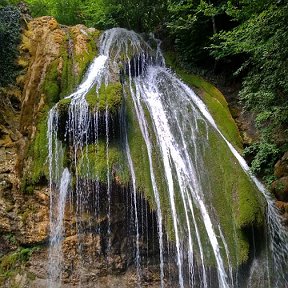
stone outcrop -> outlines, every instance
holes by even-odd
[[[99,137],[104,138],[94,147],[84,147],[83,151],[73,154],[70,142],[63,139],[68,117],[67,108],[69,103],[63,98],[73,91],[85,72],[86,67],[97,53],[95,41],[99,35],[99,31],[80,25],[73,27],[60,26],[53,17],[43,17],[29,21],[23,35],[18,63],[24,69],[17,79],[17,87],[1,90],[9,98],[5,119],[0,119],[0,254],[2,257],[0,264],[0,284],[4,287],[47,287],[48,269],[49,195],[48,183],[49,173],[47,167],[47,116],[50,108],[59,103],[58,109],[63,108],[59,131],[62,133],[59,138],[66,150],[66,160],[69,164],[79,157],[81,165],[72,168],[72,179],[77,169],[81,188],[86,193],[83,199],[70,191],[69,200],[70,206],[66,207],[64,220],[65,236],[63,243],[63,287],[78,286],[81,280],[81,287],[136,287],[139,280],[134,267],[136,243],[135,222],[132,189],[128,189],[130,177],[125,166],[121,161],[123,150],[109,148],[109,161],[102,163],[92,157],[101,152],[106,158],[106,119],[100,122]],[[224,153],[225,147],[212,137],[210,141],[213,150],[206,154],[207,162],[212,163],[216,159],[217,165],[211,168],[211,178],[216,179],[214,204],[217,202],[220,218],[226,219],[226,210],[222,209],[224,197],[236,214],[236,226],[241,248],[237,265],[248,261],[250,248],[244,232],[251,227],[262,227],[263,216],[260,203],[254,194],[254,188],[250,190],[250,183],[241,169],[231,160],[232,155]],[[139,187],[148,201],[138,195],[137,204],[140,208],[138,213],[139,229],[138,241],[140,258],[146,261],[146,268],[141,271],[142,286],[159,287],[159,251],[157,235],[157,223],[153,205],[150,170],[145,168],[149,162],[145,156],[145,149],[140,129],[135,123],[131,106],[128,102],[128,127],[128,136],[131,146],[131,154],[136,164],[135,171],[139,180]],[[200,93],[216,120],[222,123],[221,130],[234,145],[241,149],[241,138],[222,94],[213,87],[205,82],[206,89]],[[122,100],[119,91],[123,92],[120,83],[114,82],[106,87],[100,87],[99,103],[94,103],[95,95],[88,94],[86,98],[90,108],[94,106],[106,108],[107,103],[115,119]],[[111,220],[107,216],[107,162],[112,171],[111,210]],[[230,187],[229,194],[222,198],[223,184],[220,180],[223,175],[221,162],[227,160],[230,164],[226,167],[238,181],[225,174],[225,185]],[[95,207],[90,188],[99,185],[99,207]],[[75,212],[75,199],[83,202],[83,210]],[[95,175],[85,176],[91,162],[94,164]],[[169,203],[167,199],[165,206],[168,226]],[[118,139],[120,128],[107,125],[118,131],[112,136]],[[227,234],[235,228],[229,226],[224,229]],[[90,162],[85,160],[84,149],[89,155]],[[93,139],[95,127],[91,125],[91,139]],[[161,179],[160,165],[155,175]],[[235,244],[232,236],[228,243],[229,247]],[[164,251],[173,259],[173,251]],[[203,84],[203,79],[196,79],[199,84]],[[174,232],[171,224],[169,236]],[[75,189],[75,178],[71,182]],[[215,159],[214,150],[219,155]],[[172,270],[175,264],[171,259]],[[105,175],[100,180],[99,175]]]
[[[284,154],[281,159],[277,161],[274,167],[274,174],[277,179],[271,184],[271,190],[275,197],[277,199],[276,204],[279,209],[280,213],[283,215],[285,223],[288,225],[288,152],[284,153]]]
[[[25,18],[26,27],[23,27],[22,39],[19,49],[20,55],[17,61],[21,71],[14,86],[5,87],[0,89],[1,106],[0,129],[0,246],[0,256],[5,257],[0,260],[0,287],[10,287],[15,284],[23,288],[31,279],[29,269],[21,276],[18,272],[24,267],[19,259],[25,254],[27,248],[32,254],[33,247],[38,247],[40,253],[36,253],[42,266],[48,261],[40,255],[45,254],[49,227],[49,196],[46,176],[36,171],[40,176],[35,177],[31,183],[35,168],[33,154],[36,133],[39,133],[39,122],[45,118],[50,107],[79,83],[88,64],[95,54],[97,49],[95,42],[99,31],[79,25],[70,28],[59,25],[53,17],[42,17],[27,22]],[[41,161],[41,167],[45,166],[45,161],[37,159]],[[12,279],[6,279],[6,275],[11,275]],[[67,74],[72,75],[68,80]],[[43,139],[47,138],[44,132]],[[45,145],[41,149],[46,149]]]
[[[46,124],[48,111],[57,102],[73,91],[82,78],[87,66],[97,52],[96,40],[99,36],[99,31],[80,25],[69,27],[59,25],[53,17],[41,17],[27,22],[22,37],[22,41],[19,47],[20,55],[17,61],[22,70],[16,81],[16,85],[0,90],[1,99],[7,99],[0,117],[0,255],[0,287],[47,287],[48,270],[49,196],[47,164],[46,160],[47,154]],[[135,268],[130,267],[134,260],[135,240],[135,231],[126,230],[132,220],[133,209],[129,212],[132,205],[126,206],[132,198],[123,187],[123,180],[115,174],[113,203],[110,208],[114,215],[111,219],[111,245],[107,241],[107,216],[103,216],[104,212],[93,216],[84,215],[80,224],[72,212],[74,206],[67,207],[65,215],[65,239],[63,243],[64,266],[63,279],[63,287],[78,286],[81,277],[81,287],[136,287],[137,277]],[[147,223],[138,222],[142,227],[139,242],[140,255],[149,255],[151,261],[157,265],[149,264],[141,273],[143,286],[159,287],[159,266],[154,256],[159,254],[156,237],[157,231],[155,216],[145,200],[141,198],[138,204],[146,207],[145,216],[139,214],[139,218],[146,219]],[[112,96],[110,103],[113,110],[121,102],[121,98]],[[92,226],[102,230],[101,234],[91,232]],[[79,255],[79,238],[83,243],[81,257]],[[93,102],[93,95],[88,94],[87,102]],[[122,87],[114,86],[112,90],[117,92]],[[101,195],[103,200],[108,195]],[[148,244],[147,236],[152,244]],[[108,88],[105,95],[112,89]],[[79,232],[79,225],[83,228]]]

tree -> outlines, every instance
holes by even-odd
[[[213,41],[211,55],[217,59],[224,59],[236,55],[245,55],[246,60],[241,66],[236,73],[245,72],[246,74],[240,94],[241,100],[247,110],[253,111],[256,115],[256,120],[260,133],[259,141],[251,147],[246,149],[246,154],[251,154],[255,158],[252,162],[252,169],[260,175],[267,176],[272,174],[273,165],[279,155],[288,148],[287,143],[288,103],[287,99],[288,93],[288,32],[287,28],[288,14],[288,5],[283,0],[278,2],[266,0],[260,1],[250,1],[242,0],[239,7],[234,7],[230,6],[228,11],[240,24],[230,31],[222,31],[213,37]]]
[[[231,26],[230,21],[230,17],[225,13],[226,1],[222,0],[211,1],[197,0],[188,0],[184,1],[170,1],[168,6],[169,14],[169,18],[167,25],[170,34],[174,40],[176,50],[180,56],[182,63],[190,65],[197,65],[204,66],[213,62],[213,58],[210,56],[209,51],[205,49],[209,46],[211,42],[210,39],[217,31],[225,29]]]

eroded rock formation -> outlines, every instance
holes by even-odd
[[[111,145],[109,160],[112,172],[111,206],[110,233],[108,238],[107,199],[105,179],[99,179],[98,175],[106,174],[107,165],[94,157],[98,154],[105,154],[105,138],[98,142],[98,146],[85,146],[90,162],[80,153],[75,153],[64,133],[68,117],[68,109],[71,99],[62,99],[71,93],[80,82],[88,65],[97,53],[97,40],[101,32],[94,29],[89,29],[82,25],[71,27],[61,26],[51,17],[43,17],[29,21],[23,33],[18,63],[23,69],[17,80],[17,85],[0,91],[6,100],[0,123],[0,251],[2,258],[0,266],[0,283],[4,287],[15,285],[22,287],[47,287],[48,269],[49,213],[50,198],[48,184],[49,175],[47,159],[47,120],[48,112],[56,103],[59,115],[59,139],[65,147],[65,160],[68,164],[78,158],[80,164],[72,169],[78,170],[81,186],[85,191],[85,202],[83,211],[75,213],[76,205],[72,187],[64,218],[65,236],[63,243],[63,287],[78,286],[81,280],[81,287],[136,287],[138,279],[134,262],[136,236],[131,223],[135,222],[129,178],[121,160],[123,152]],[[150,176],[147,157],[140,129],[132,120],[133,103],[127,103],[128,137],[131,144],[131,154],[135,156],[136,172],[139,176],[139,187],[146,199],[139,194],[137,199],[139,224],[139,251],[145,266],[141,274],[143,286],[159,287],[159,251],[157,235],[157,223],[151,194]],[[227,167],[237,175],[237,182],[228,175],[226,200],[233,197],[233,212],[237,211],[236,224],[241,247],[237,260],[242,264],[249,260],[250,244],[248,235],[255,225],[260,231],[263,224],[263,216],[261,206],[253,193],[249,196],[250,187],[249,181],[240,182],[246,177],[229,155],[221,152],[225,149],[214,138],[213,151],[206,155],[208,163],[214,163],[214,150],[218,151],[217,166],[208,168],[212,171],[211,178],[215,179],[215,202],[222,218],[228,217],[222,209],[223,201],[221,192],[223,184],[218,182],[224,173],[220,164],[223,159],[229,159],[230,163]],[[107,104],[112,113],[109,121],[110,135],[113,140],[119,140],[119,126],[117,110],[123,101],[121,97],[122,87],[119,82],[119,75],[113,75],[113,81],[106,87],[100,86],[97,101],[93,91],[86,96],[91,115],[96,104],[103,116],[100,122],[99,137],[105,136],[106,131],[104,113]],[[226,137],[240,149],[242,145],[238,130],[230,114],[227,103],[221,93],[211,85],[205,82],[205,89],[200,92],[203,79],[197,79],[199,92],[216,121],[221,122],[221,128]],[[96,210],[93,189],[100,183],[98,192],[102,202]],[[89,175],[88,180],[83,176],[91,163],[97,163],[90,171],[95,171],[95,175]],[[95,136],[93,122],[89,131],[91,135],[86,144]],[[164,199],[164,211],[168,214],[168,200]],[[279,171],[280,183],[284,181],[286,175]],[[169,227],[168,215],[165,224],[173,233],[172,223]],[[228,245],[233,245],[234,237],[228,240]],[[156,177],[160,178],[162,174],[156,171]],[[175,263],[171,259],[171,270]],[[76,185],[73,178],[71,186]],[[229,224],[224,233],[230,229]]]

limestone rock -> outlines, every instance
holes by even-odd
[[[277,180],[272,183],[271,189],[276,198],[281,201],[288,201],[288,176],[284,176]]]
[[[41,93],[40,89],[45,77],[48,68],[52,61],[59,57],[62,43],[65,41],[65,33],[60,27],[53,17],[46,16],[44,17],[38,18],[28,23],[28,27],[24,34],[20,48],[23,51],[27,51],[29,55],[25,60],[17,60],[26,63],[29,59],[29,66],[25,78],[26,79],[22,98],[21,129],[23,133],[28,133],[36,123],[33,123],[34,115],[42,109],[43,105],[41,101]],[[35,112],[31,114],[31,108]]]
[[[275,165],[274,170],[274,175],[278,178],[280,178],[284,176],[288,176],[288,150],[282,157]]]
[[[0,88],[0,257],[7,255],[11,252],[16,251],[22,246],[29,247],[44,245],[48,242],[49,218],[49,193],[46,181],[31,182],[26,176],[31,174],[33,159],[27,156],[35,137],[39,131],[38,127],[39,119],[47,114],[48,106],[59,100],[52,97],[59,97],[60,89],[72,89],[79,83],[87,66],[96,53],[95,37],[100,33],[95,29],[89,29],[82,25],[72,28],[60,26],[54,18],[48,16],[32,19],[26,15],[22,15],[26,24],[23,28],[22,41],[19,47],[20,57],[16,60],[21,70],[14,86]],[[32,261],[17,267],[17,274],[11,273],[11,277],[1,281],[0,287],[9,287],[13,286],[24,287],[47,287],[47,257],[47,249],[33,253]],[[74,75],[73,81],[65,79],[65,73]],[[56,87],[57,93],[49,91],[48,87]],[[34,271],[37,276],[34,285],[30,283],[34,276]],[[67,41],[71,34],[73,37],[71,46]],[[66,231],[75,236],[75,230],[71,229]],[[45,167],[45,160],[41,160],[41,166]],[[23,189],[27,184],[29,189]],[[75,221],[70,219],[69,223]]]

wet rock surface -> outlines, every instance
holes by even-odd
[[[283,219],[284,223],[288,226],[288,152],[285,152],[281,158],[282,159],[278,160],[274,167],[274,174],[277,179],[271,184],[271,190],[274,195],[276,199],[276,204],[279,209],[280,213],[283,215]]]
[[[68,93],[82,76],[86,66],[96,53],[95,39],[99,32],[94,29],[89,29],[82,25],[71,27],[60,26],[53,17],[42,17],[34,20],[24,15],[27,23],[22,38],[18,63],[22,70],[17,79],[16,86],[1,89],[1,105],[0,132],[0,287],[47,287],[48,270],[49,192],[47,180],[45,174],[35,182],[31,183],[29,179],[33,173],[33,160],[27,156],[36,136],[39,132],[38,125],[39,120],[47,111],[49,105],[61,97],[57,89],[63,89]],[[136,287],[136,272],[130,267],[133,263],[133,251],[131,243],[135,243],[135,233],[129,236],[124,228],[127,215],[125,214],[124,203],[120,203],[123,199],[119,196],[113,208],[114,215],[111,224],[111,249],[108,256],[107,247],[107,240],[94,230],[97,225],[107,231],[107,217],[100,216],[94,220],[89,214],[81,224],[83,229],[79,235],[76,226],[76,220],[67,207],[65,219],[66,227],[66,238],[63,245],[63,252],[65,256],[63,276],[63,287],[69,287],[78,286],[81,277],[81,287]],[[148,287],[154,287],[153,281],[159,287],[158,270],[146,276],[144,283],[150,283]],[[79,242],[84,243],[82,247],[83,253],[80,260],[79,251]],[[157,252],[157,247],[149,249],[152,256]],[[73,79],[65,79],[72,69]],[[53,76],[49,75],[51,68],[55,72]],[[44,158],[41,164],[43,167],[47,164]],[[147,253],[146,248],[143,243],[143,253]],[[52,91],[49,87],[54,87],[58,92]],[[121,187],[115,190],[120,195]],[[67,82],[73,82],[69,88]]]

